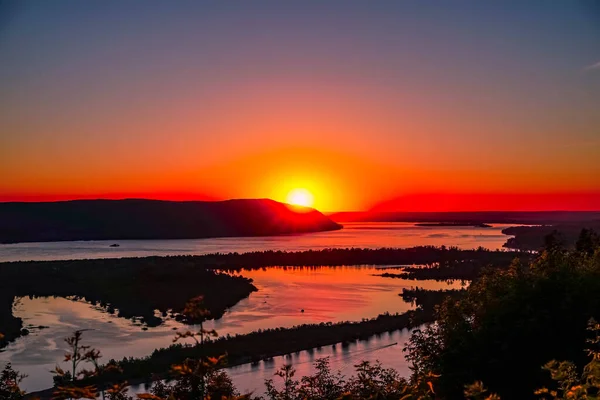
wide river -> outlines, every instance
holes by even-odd
[[[138,257],[156,255],[198,255],[212,253],[244,252],[270,250],[297,251],[330,248],[352,248],[411,247],[420,245],[453,246],[469,249],[480,246],[490,249],[500,249],[509,237],[501,233],[502,229],[513,225],[495,224],[490,228],[458,227],[423,227],[410,223],[344,223],[344,229],[335,231],[295,235],[260,237],[169,240],[78,241],[37,243],[0,244],[0,261],[45,260],[54,260],[100,258]],[[108,247],[116,242],[120,247]]]
[[[404,289],[416,286],[432,289],[458,287],[461,283],[450,284],[432,281],[410,281],[380,277],[374,275],[395,269],[370,266],[325,267],[311,268],[271,268],[264,270],[243,271],[242,275],[252,278],[259,290],[230,309],[220,320],[208,323],[221,335],[250,332],[259,329],[292,326],[307,323],[354,321],[373,317],[385,312],[403,312],[413,307],[397,295]],[[495,225],[491,228],[455,227],[418,227],[408,223],[354,223],[339,231],[279,237],[184,240],[119,241],[120,247],[112,248],[104,241],[12,244],[0,246],[0,261],[70,259],[185,254],[200,254],[235,251],[240,252],[274,249],[290,251],[336,247],[407,247],[419,245],[440,245],[474,248],[481,246],[491,249],[499,249],[508,237],[499,232],[507,225]],[[171,345],[175,331],[190,328],[170,319],[158,327],[145,330],[138,323],[115,316],[84,302],[60,298],[20,298],[14,303],[13,314],[23,319],[25,327],[31,327],[31,334],[12,343],[0,354],[0,367],[7,361],[27,376],[22,386],[30,392],[52,386],[52,376],[48,371],[61,364],[66,347],[63,339],[77,329],[91,329],[84,333],[84,343],[101,350],[104,360],[146,356],[156,348]],[[329,356],[332,367],[347,376],[352,374],[354,364],[362,360],[379,361],[386,367],[393,367],[406,376],[409,372],[402,349],[411,333],[405,331],[382,335],[346,346],[336,345],[275,358],[271,361],[233,367],[228,371],[239,389],[263,392],[265,379],[272,378],[276,369],[286,363],[292,363],[298,371],[298,377],[311,373],[313,360]]]

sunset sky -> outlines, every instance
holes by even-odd
[[[284,202],[291,190],[302,188],[313,194],[315,207],[324,211],[382,209],[429,211],[479,209],[600,209],[600,6],[595,1],[308,1],[28,1],[0,2],[0,201],[140,197],[182,200],[270,197]]]

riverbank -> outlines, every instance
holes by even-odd
[[[131,386],[151,382],[152,378],[157,379],[168,378],[171,365],[181,363],[187,358],[216,357],[227,353],[227,367],[270,359],[279,356],[340,343],[343,345],[362,340],[366,340],[374,335],[405,329],[411,329],[434,320],[433,308],[420,308],[416,310],[396,315],[381,315],[373,319],[357,322],[327,323],[303,325],[291,328],[280,328],[258,331],[247,334],[224,337],[207,342],[202,346],[197,345],[193,346],[176,344],[166,348],[155,350],[149,357],[124,359],[117,362],[123,372],[117,376],[119,380],[126,380]],[[114,373],[82,381],[81,384],[95,384],[101,386],[107,382],[114,382],[115,378]],[[42,400],[51,398],[52,388],[39,392],[31,393],[30,396],[39,396]]]
[[[528,256],[516,253],[481,249],[473,250],[461,250],[454,248],[423,246],[404,249],[385,248],[381,249],[331,249],[296,252],[269,251],[245,253],[214,254],[201,256],[179,256],[59,261],[19,262],[0,263],[0,325],[5,336],[0,346],[22,335],[22,322],[12,315],[12,306],[15,296],[57,296],[83,299],[123,318],[138,318],[147,326],[158,326],[166,316],[176,317],[190,298],[205,295],[205,304],[211,313],[211,318],[218,318],[230,307],[256,290],[251,281],[233,272],[279,266],[302,266],[383,265],[406,266],[403,272],[409,279],[473,279],[486,266],[499,267],[509,265],[515,256]],[[429,267],[423,268],[413,265],[425,265]],[[162,314],[155,314],[158,309]]]
[[[5,336],[0,342],[0,347],[24,334],[21,320],[12,315],[13,302],[16,297],[31,296],[36,297],[57,296],[83,300],[100,307],[107,312],[128,319],[136,318],[147,327],[159,326],[167,316],[179,319],[187,301],[200,295],[204,296],[204,306],[210,313],[210,318],[218,319],[231,307],[257,290],[250,279],[205,268],[199,268],[188,258],[165,257],[165,258],[102,260],[90,260],[66,262],[5,263],[0,265],[0,326]],[[194,323],[199,321],[187,320],[182,322]]]
[[[600,232],[600,220],[595,219],[583,222],[564,224],[508,227],[502,230],[502,234],[513,236],[507,240],[503,247],[523,251],[538,251],[544,247],[546,238],[550,235],[554,235],[556,242],[566,248],[574,248],[584,229]]]

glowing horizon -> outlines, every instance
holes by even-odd
[[[314,198],[313,194],[309,191],[303,188],[296,188],[289,192],[286,198],[286,203],[293,205],[305,207],[312,207],[314,204]]]
[[[290,191],[302,187],[314,196],[314,208],[324,211],[356,211],[382,208],[414,211],[470,209],[600,209],[600,77],[597,30],[584,3],[572,2],[547,7],[543,2],[497,4],[468,1],[441,9],[435,2],[367,4],[359,1],[329,2],[325,4],[269,2],[231,6],[200,1],[173,6],[162,2],[86,4],[68,0],[53,4],[35,1],[0,3],[0,51],[4,54],[0,75],[0,201],[138,197],[178,200],[222,200],[232,198],[269,198],[285,202]]]

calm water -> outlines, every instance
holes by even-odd
[[[261,362],[257,365],[246,364],[231,368],[227,371],[234,381],[241,393],[248,392],[263,393],[265,389],[264,384],[264,379],[274,379],[275,383],[281,382],[280,378],[274,378],[275,372],[285,364],[293,364],[296,371],[295,379],[299,380],[303,376],[309,375],[315,372],[313,364],[317,358],[329,357],[331,367],[333,371],[339,371],[347,378],[355,374],[354,366],[364,360],[368,360],[372,362],[379,361],[385,367],[392,367],[402,375],[406,377],[410,375],[409,364],[405,361],[403,349],[410,336],[410,331],[403,330],[372,337],[364,341],[357,341],[346,346],[339,344],[332,346],[325,346],[319,349],[313,349],[275,358],[269,362]]]
[[[259,290],[240,302],[226,313],[222,319],[208,323],[222,335],[248,332],[259,329],[329,321],[357,320],[373,317],[385,312],[404,312],[412,307],[397,295],[406,287],[420,286],[430,289],[448,288],[448,284],[432,281],[409,281],[372,276],[392,269],[363,266],[359,267],[273,268],[265,270],[243,271],[242,275],[253,278]],[[500,232],[506,225],[495,225],[491,228],[455,227],[418,227],[410,223],[351,223],[339,231],[274,237],[183,240],[119,241],[120,247],[108,247],[113,241],[91,241],[0,245],[0,261],[77,259],[90,258],[137,257],[155,255],[202,254],[218,252],[242,252],[273,249],[292,251],[340,247],[408,247],[420,245],[440,245],[474,248],[480,246],[499,250],[508,237]],[[21,298],[15,303],[14,314],[23,319],[25,326],[48,326],[44,329],[32,328],[29,336],[18,339],[0,353],[0,365],[9,361],[20,371],[29,375],[22,386],[30,391],[51,387],[52,376],[48,371],[61,362],[66,347],[63,339],[77,329],[91,329],[85,333],[85,343],[101,350],[105,361],[114,358],[146,356],[156,348],[170,346],[175,331],[189,329],[170,319],[159,327],[144,331],[139,323],[114,316],[83,302],[60,298]],[[401,352],[409,332],[395,332],[345,346],[329,346],[274,359],[270,362],[235,367],[228,370],[240,390],[263,390],[263,378],[271,378],[276,369],[285,363],[292,362],[301,376],[312,372],[312,361],[329,355],[333,369],[340,370],[346,375],[352,375],[353,365],[362,360],[379,360],[387,367],[392,367],[406,375],[409,369]]]
[[[198,254],[276,250],[298,251],[312,249],[357,247],[362,248],[397,247],[409,247],[421,245],[452,246],[469,249],[481,246],[490,249],[500,249],[509,237],[502,234],[501,230],[512,225],[496,224],[491,228],[457,227],[418,227],[411,223],[346,223],[343,230],[307,234],[269,237],[199,239],[179,240],[134,240],[118,241],[121,247],[108,247],[116,241],[84,241],[41,243],[25,243],[0,245],[0,261],[77,259],[94,258],[139,257],[154,255]]]
[[[379,277],[375,274],[397,269],[363,266],[358,267],[272,268],[266,270],[244,271],[243,275],[253,278],[259,291],[237,304],[218,321],[212,321],[207,326],[214,327],[220,335],[250,332],[260,328],[289,327],[300,324],[327,321],[359,320],[365,317],[374,317],[383,312],[404,312],[412,307],[397,295],[406,287],[419,286],[431,289],[448,288],[447,283],[431,281],[409,281]],[[9,361],[20,371],[29,375],[23,386],[28,390],[38,390],[51,386],[52,378],[48,371],[62,361],[65,345],[62,339],[76,329],[92,329],[84,334],[86,343],[101,350],[105,359],[148,355],[156,348],[170,345],[175,331],[188,329],[172,319],[159,327],[144,331],[140,325],[104,312],[84,302],[77,302],[62,298],[20,298],[14,306],[14,314],[24,320],[24,325],[48,325],[48,329],[32,329],[32,333],[9,345],[0,356],[0,364]],[[302,374],[310,372],[311,361],[318,356],[332,355],[332,366],[338,370],[362,359],[381,359],[387,366],[406,371],[407,367],[401,352],[406,334],[397,333],[354,344],[346,348],[326,346],[319,351],[302,352],[289,358],[276,358],[272,363],[235,367],[231,371],[240,389],[262,389],[262,377],[268,377],[284,362],[294,362]],[[377,350],[394,343],[399,343],[383,351]]]
[[[262,361],[257,364],[246,364],[226,369],[228,373],[241,393],[252,392],[256,394],[262,394],[265,390],[264,380],[273,378],[276,386],[280,387],[281,378],[274,377],[275,372],[286,364],[293,364],[296,371],[295,379],[300,380],[302,376],[313,374],[315,370],[313,366],[314,361],[320,358],[328,357],[332,371],[340,371],[343,376],[347,378],[355,374],[354,366],[364,360],[368,360],[372,362],[378,361],[385,367],[393,367],[402,376],[406,377],[410,375],[409,365],[405,362],[403,349],[410,336],[410,331],[405,330],[374,336],[367,340],[355,342],[345,346],[338,344],[273,358],[269,361]],[[143,385],[132,387],[131,393],[145,392],[149,389]]]

